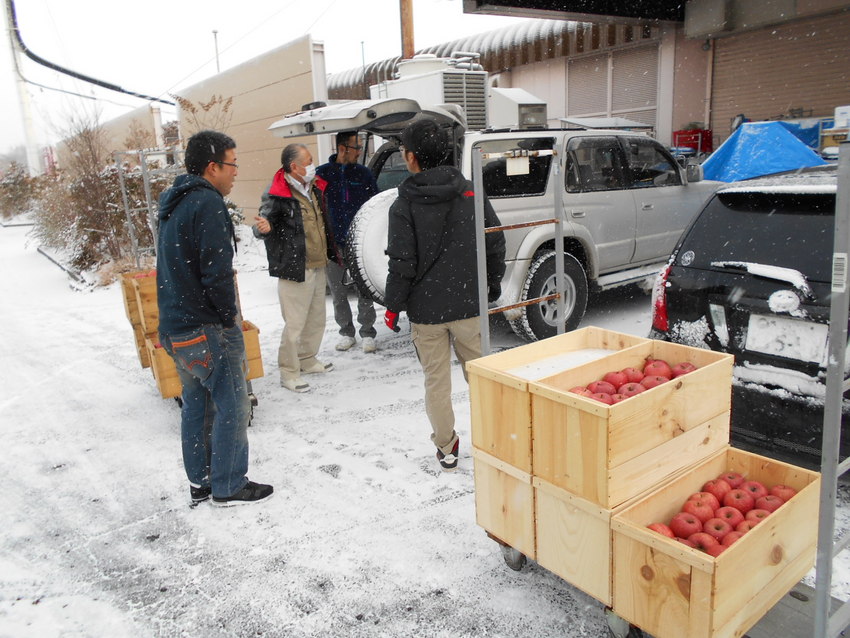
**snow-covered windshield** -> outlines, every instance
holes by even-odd
[[[756,275],[769,276],[774,275],[798,287],[805,286],[804,282],[829,282],[831,278],[831,256],[833,248],[835,195],[825,193],[814,193],[736,192],[721,192],[714,197],[689,231],[678,254],[693,251],[691,267],[707,269],[725,268],[727,264],[742,264],[741,270],[750,270],[748,264],[758,264]]]

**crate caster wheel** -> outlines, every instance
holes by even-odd
[[[605,615],[608,628],[608,632],[609,638],[644,638],[645,634],[641,630],[630,623],[613,612],[612,608],[605,608]]]
[[[174,397],[175,401],[180,408],[182,409],[183,403],[182,398],[181,396],[178,396]]]
[[[518,550],[515,549],[507,545],[500,545],[500,547],[504,561],[508,567],[515,571],[520,571],[526,562],[526,556]]]
[[[252,407],[256,407],[258,404],[258,400],[255,394],[251,392],[251,393],[248,394],[250,401]]]

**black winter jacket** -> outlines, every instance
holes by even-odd
[[[300,202],[292,195],[290,186],[285,177],[285,172],[281,169],[276,173],[268,191],[262,196],[259,214],[270,221],[271,231],[264,235],[254,227],[254,236],[265,240],[270,276],[297,282],[305,282],[306,260],[306,241]],[[328,258],[342,263],[341,257],[337,254],[330,221],[328,217],[324,192],[327,184],[322,178],[316,177],[312,185],[313,191],[317,198],[323,217],[328,249]]]
[[[474,202],[472,184],[454,167],[442,166],[411,175],[399,187],[399,195],[389,211],[388,245],[389,267],[385,297],[387,309],[395,312],[406,311],[412,323],[439,324],[473,317],[479,314]],[[505,240],[502,232],[486,233],[487,282],[490,289],[498,289],[505,270]],[[489,201],[485,197],[485,223],[488,227],[501,225]]]
[[[162,193],[160,199],[157,265],[157,277],[159,316],[159,332],[171,335],[193,329],[205,324],[220,323],[226,327],[234,326],[237,315],[236,294],[232,262],[235,249],[235,236],[233,224],[221,194],[205,179],[199,176],[185,174],[177,177],[172,187]]]

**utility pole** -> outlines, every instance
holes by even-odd
[[[414,55],[413,7],[413,0],[400,0],[400,16],[401,28],[402,50],[402,59],[411,59]]]
[[[9,38],[10,50],[15,70],[15,81],[25,136],[26,157],[29,175],[34,177],[41,174],[41,163],[38,151],[38,146],[36,141],[29,95],[25,81],[20,72],[22,57],[16,39],[12,35],[13,26],[11,0],[6,0],[6,12],[7,30]]]
[[[213,29],[212,33],[214,38],[215,56],[217,73],[220,73],[219,58],[219,54],[217,40],[217,35],[218,31]]]

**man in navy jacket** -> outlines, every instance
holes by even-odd
[[[327,182],[325,193],[334,236],[339,254],[343,256],[351,222],[362,204],[378,192],[377,184],[371,172],[366,166],[357,163],[362,149],[355,131],[347,131],[336,134],[337,153],[331,155],[328,162],[318,167],[316,174]],[[341,337],[335,348],[340,351],[349,350],[355,343],[355,327],[348,298],[348,286],[344,283],[345,265],[332,261],[327,267],[327,276],[333,299],[334,315]],[[376,332],[374,326],[376,315],[372,300],[357,291],[359,332],[364,352],[374,352],[376,348],[375,340]]]
[[[185,156],[186,170],[160,198],[157,252],[157,276],[160,342],[174,360],[182,386],[181,434],[184,466],[190,485],[190,494],[193,506],[212,497],[213,505],[227,506],[259,502],[272,496],[273,487],[247,480],[249,446],[247,434],[250,406],[245,375],[245,350],[238,307],[232,262],[235,249],[234,227],[223,198],[231,191],[237,172],[235,142],[229,137],[216,131],[201,131],[188,140]]]

